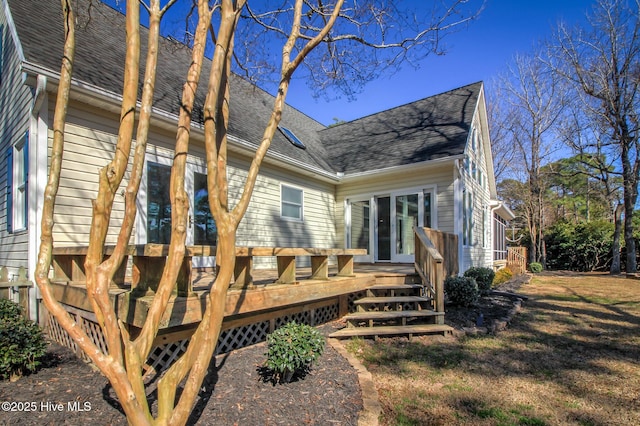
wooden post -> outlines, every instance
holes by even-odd
[[[277,260],[278,274],[279,277],[276,283],[281,284],[291,284],[296,282],[295,265],[295,256],[277,256]]]
[[[3,266],[4,267],[0,267],[0,283],[7,283],[8,281],[8,272],[7,268]],[[10,289],[7,287],[2,286],[1,288],[0,286],[0,298],[5,299],[10,299]]]
[[[234,270],[234,283],[231,288],[249,288],[253,287],[252,267],[253,267],[253,256],[237,256],[235,265]]]
[[[442,261],[436,261],[434,270],[435,274],[435,277],[433,277],[433,281],[436,292],[435,298],[436,306],[436,312],[441,313],[445,313],[444,304],[444,266]],[[436,324],[444,324],[444,315],[437,315],[436,318]]]
[[[354,264],[353,255],[337,255],[338,265],[338,276],[347,277],[351,277],[355,276],[354,273]]]
[[[322,280],[328,280],[328,256],[311,256],[311,268],[312,272],[311,279]]]

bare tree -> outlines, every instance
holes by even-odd
[[[501,105],[502,113],[499,122],[495,125],[503,129],[505,141],[514,149],[514,158],[527,183],[527,192],[521,196],[526,203],[523,207],[527,226],[531,241],[530,260],[544,263],[544,239],[543,229],[545,224],[544,207],[544,197],[545,189],[541,167],[552,159],[552,155],[557,149],[553,136],[554,127],[558,120],[564,100],[563,92],[554,77],[538,57],[528,56],[516,56],[512,65],[500,81]]]
[[[498,82],[494,82],[492,86],[498,86],[487,92],[489,97],[487,104],[488,121],[491,123],[490,134],[492,155],[496,182],[498,182],[515,172],[515,162],[516,152],[513,148],[509,135],[508,123],[506,120],[504,108],[508,108],[506,105],[500,102],[502,96]]]
[[[580,90],[572,98],[573,102],[567,104],[558,133],[561,140],[576,154],[575,159],[581,163],[581,172],[600,183],[599,191],[608,205],[609,211],[609,217],[605,218],[614,222],[614,231],[612,249],[612,262],[609,273],[619,274],[621,270],[620,248],[621,248],[620,238],[622,234],[622,214],[624,209],[622,189],[621,172],[616,170],[616,164],[620,164],[620,156],[615,143],[611,139],[606,124],[601,118],[598,108],[599,104],[593,102],[593,99]]]
[[[603,131],[608,144],[606,148],[611,158],[620,158],[616,168],[622,174],[624,201],[624,235],[627,252],[626,265],[627,272],[636,272],[636,245],[633,236],[633,214],[638,195],[638,186],[640,175],[639,135],[640,83],[640,0],[599,0],[588,18],[588,25],[584,28],[571,29],[561,23],[554,38],[549,44],[549,64],[554,71],[585,96],[582,103]]]
[[[412,15],[398,14],[400,2],[299,0],[278,4],[269,11],[267,2],[257,2],[249,8],[246,0],[197,1],[189,15],[196,22],[190,29],[191,61],[183,88],[170,183],[172,231],[166,265],[143,326],[136,336],[129,335],[128,328],[118,318],[108,297],[108,286],[124,259],[132,231],[152,113],[161,19],[177,0],[126,1],[126,57],[119,132],[113,160],[100,171],[99,190],[93,205],[93,216],[86,264],[87,294],[107,341],[108,353],[103,353],[54,298],[48,277],[53,245],[53,214],[64,146],[64,127],[74,60],[74,15],[70,0],[61,0],[65,25],[65,49],[54,119],[54,140],[49,178],[45,193],[41,244],[36,273],[36,280],[48,310],[110,381],[131,424],[185,424],[195,402],[219,337],[227,291],[233,275],[237,228],[247,209],[259,170],[281,118],[285,100],[294,72],[307,61],[316,60],[316,66],[308,65],[308,79],[322,87],[327,81],[345,87],[350,80],[365,81],[376,70],[398,66],[414,50],[423,54],[439,50],[441,32],[469,20],[465,0],[436,3],[444,7],[409,37],[403,34]],[[189,200],[185,189],[185,171],[194,103],[206,50],[208,33],[215,40],[203,111],[209,206],[218,228],[217,261],[218,272],[210,290],[201,322],[192,336],[186,352],[172,364],[158,382],[158,412],[154,419],[149,406],[142,377],[142,366],[150,352],[184,259]],[[229,84],[236,45],[251,46],[252,39],[235,38],[250,26],[257,26],[259,32],[271,32],[280,36],[283,44],[272,112],[250,166],[242,194],[234,206],[229,203],[226,167],[228,160]],[[132,169],[125,191],[125,213],[113,254],[104,260],[104,245],[114,200],[128,163]],[[140,30],[140,7],[149,14],[148,50],[141,53]],[[372,60],[361,66],[362,55],[350,55],[357,48],[369,48]],[[137,96],[140,79],[140,56],[146,54],[141,97]],[[326,52],[315,57],[313,52],[322,43]],[[350,49],[338,49],[339,43],[345,43]],[[363,75],[353,72],[368,69]]]

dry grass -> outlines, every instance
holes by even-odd
[[[356,340],[349,343],[349,348],[359,355],[373,375],[383,407],[382,424],[387,425],[640,425],[640,281],[604,275],[569,275],[539,275],[519,290],[530,297],[507,330],[495,336],[452,338],[417,338],[410,343],[403,339],[382,339],[377,342]]]

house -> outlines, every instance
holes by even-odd
[[[288,105],[260,174],[251,204],[238,232],[238,245],[255,246],[365,248],[369,253],[356,260],[363,262],[413,262],[413,224],[459,235],[459,272],[471,266],[492,266],[495,252],[504,248],[504,226],[513,214],[497,200],[483,85],[479,82],[329,128]],[[40,239],[41,202],[47,177],[48,149],[51,145],[53,112],[63,44],[62,19],[58,0],[2,0],[0,19],[0,117],[0,237],[0,264],[14,274],[23,265],[32,277]],[[97,171],[109,161],[116,142],[124,57],[124,32],[112,30],[123,25],[123,16],[102,3],[89,1],[78,0],[77,43],[73,85],[69,106],[62,177],[56,205],[54,238],[56,246],[86,245],[91,219],[91,201],[97,190]],[[190,58],[190,50],[170,39],[161,42],[153,121],[132,244],[167,243],[170,215],[167,184],[182,84]],[[230,197],[238,193],[270,112],[273,96],[233,75],[230,111]],[[187,189],[192,200],[188,244],[215,244],[216,229],[206,203],[205,168],[201,116],[196,107],[188,167]],[[123,216],[123,196],[114,205],[114,221]],[[213,258],[199,258],[197,266],[212,267]],[[106,241],[114,244],[117,235],[115,226]],[[206,80],[210,66],[206,63],[202,73]]]

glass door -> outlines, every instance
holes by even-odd
[[[203,167],[192,165],[188,165],[187,170],[186,188],[190,198],[189,215],[189,224],[187,236],[187,245],[204,245],[215,246],[217,243],[217,226],[209,208],[208,191],[206,169]],[[215,267],[215,256],[210,257],[193,257],[193,267]]]
[[[147,243],[170,244],[171,228],[170,180],[171,168],[167,159],[157,157],[158,162],[147,161],[146,174],[146,205],[143,204],[139,214],[143,221],[146,232],[146,238],[140,243]],[[209,209],[206,173],[205,168],[188,163],[186,173],[185,188],[189,196],[190,202],[188,219],[189,223],[186,240],[186,245],[217,245],[217,227]],[[215,257],[211,257],[193,257],[193,267],[215,267]]]
[[[389,261],[392,259],[391,252],[391,240],[392,236],[391,221],[391,197],[376,197],[377,215],[376,238],[376,261]]]
[[[414,262],[414,256],[415,240],[414,238],[413,227],[418,224],[420,206],[417,193],[412,194],[396,195],[392,195],[393,203],[393,209],[391,214],[394,218],[392,230],[393,251],[391,259],[395,262]]]

